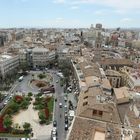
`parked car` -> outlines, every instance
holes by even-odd
[[[61,109],[62,107],[62,103],[60,101],[59,106]]]
[[[51,132],[51,140],[57,140],[57,130],[58,129],[54,128],[53,129]]]
[[[66,117],[65,120],[65,124],[68,124],[68,117]]]
[[[5,100],[4,105],[7,105],[8,101],[9,100]]]
[[[51,136],[57,136],[57,129],[55,128],[53,128],[51,132]]]
[[[68,124],[65,124],[65,129],[67,132],[68,128]]]
[[[55,119],[53,122],[53,127],[56,127],[57,125],[57,121]]]
[[[48,92],[53,92],[54,94],[55,90],[54,87],[49,87],[47,88],[41,88],[40,91],[44,93],[45,92],[50,91]]]
[[[68,109],[67,105],[65,105],[64,108],[65,113],[67,113]]]
[[[64,100],[66,103],[67,101],[67,97],[65,95]]]
[[[68,114],[66,112],[64,115],[65,118],[68,118]]]

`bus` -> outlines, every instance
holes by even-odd
[[[23,80],[23,76],[19,77],[18,81],[21,82]]]

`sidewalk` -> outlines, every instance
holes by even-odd
[[[73,92],[71,93],[69,93],[68,96],[68,101],[71,100],[73,104],[74,108],[74,111],[76,106],[77,106],[77,102],[74,94]]]

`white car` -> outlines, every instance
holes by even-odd
[[[57,133],[57,129],[55,128],[53,128],[52,133],[53,137],[55,135],[56,137]]]
[[[8,101],[9,100],[5,100],[4,105],[7,105]]]
[[[62,103],[59,103],[59,107],[62,108]]]
[[[57,79],[56,83],[60,82],[58,81]]]

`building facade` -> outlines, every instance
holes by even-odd
[[[5,54],[7,55],[3,54],[5,55],[1,55],[0,58],[0,76],[3,80],[6,76],[7,75],[9,75],[15,71],[15,69],[17,69],[19,65],[19,56],[17,55]]]
[[[49,50],[45,48],[34,48],[32,51],[32,58],[33,66],[34,68],[45,67],[47,66],[49,62],[48,58],[49,54]]]

